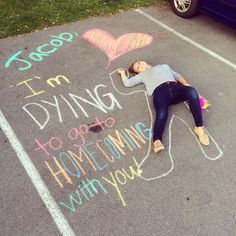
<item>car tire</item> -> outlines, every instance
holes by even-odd
[[[197,13],[198,10],[199,0],[170,0],[171,5],[174,12],[175,13],[179,16],[183,17],[184,18],[189,18],[193,16]]]

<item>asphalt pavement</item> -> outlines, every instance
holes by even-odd
[[[173,14],[167,4],[156,8],[146,8],[128,11],[113,16],[92,18],[0,40],[0,62],[1,66],[0,83],[0,99],[1,103],[0,124],[1,171],[0,206],[1,212],[0,235],[103,235],[126,236],[137,235],[180,236],[234,236],[236,232],[236,163],[235,154],[236,114],[235,103],[236,51],[236,30],[203,14],[190,19],[182,19]],[[162,154],[154,155],[151,146],[151,129],[155,115],[153,111],[152,98],[147,96],[143,85],[127,89],[123,86],[116,71],[119,67],[128,68],[131,63],[140,59],[145,60],[154,65],[166,63],[181,74],[205,97],[210,101],[211,107],[203,113],[205,127],[210,136],[211,145],[205,148],[200,145],[192,131],[194,124],[188,106],[184,103],[171,107],[163,141],[166,149]]]

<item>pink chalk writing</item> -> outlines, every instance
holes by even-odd
[[[43,144],[38,140],[36,138],[35,141],[38,147],[34,150],[41,150],[39,149],[43,150],[46,155],[50,155],[51,154],[47,151],[46,146],[48,146],[53,150],[59,150],[61,149],[63,144],[62,140],[57,137],[54,137],[50,138],[50,140]],[[53,142],[54,141],[56,142]]]
[[[106,128],[110,128],[114,125],[115,121],[113,118],[110,117],[103,121],[99,121],[96,117],[96,123],[94,123],[90,125],[80,125],[80,127],[78,128],[71,128],[68,134],[69,139],[74,140],[79,140],[80,142],[76,144],[73,145],[76,147],[82,147],[85,143],[85,139],[84,135],[86,135],[87,134],[89,130],[93,132],[100,132],[98,131],[103,130]]]
[[[104,129],[113,127],[115,123],[115,119],[111,117],[109,117],[104,120],[100,120],[97,118],[94,120],[96,121],[91,124],[81,124],[78,128],[74,127],[69,130],[68,133],[68,138],[73,141],[77,140],[76,141],[76,144],[73,145],[76,147],[81,147],[85,145],[85,136],[89,131],[94,132],[99,132]],[[49,140],[43,143],[37,139],[35,139],[35,141],[37,148],[34,149],[37,150],[42,150],[47,156],[51,156],[49,150],[61,150],[63,146],[63,141],[58,137],[51,137]]]

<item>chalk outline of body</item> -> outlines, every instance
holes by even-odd
[[[174,118],[179,120],[184,123],[186,127],[190,130],[190,132],[195,138],[202,152],[206,159],[213,161],[219,159],[223,154],[223,152],[217,143],[214,139],[210,134],[206,128],[205,130],[214,144],[215,144],[216,148],[219,152],[217,156],[213,157],[208,156],[205,152],[197,137],[194,133],[191,128],[186,121],[174,114],[173,114],[170,120],[168,130],[169,137],[168,152],[170,158],[171,164],[171,165],[170,169],[166,172],[160,175],[150,178],[146,178],[141,175],[139,177],[147,181],[151,181],[157,179],[159,179],[166,176],[173,171],[174,167],[174,165],[173,156],[171,151],[172,135],[171,128],[172,130],[172,125]],[[150,126],[151,131],[153,127],[153,119],[152,110],[151,110],[149,101],[148,96],[146,90],[136,90],[128,93],[124,93],[119,91],[114,84],[112,75],[118,71],[116,70],[110,72],[109,75],[112,85],[115,91],[119,93],[120,95],[127,96],[132,95],[138,93],[144,93],[148,107],[149,112],[151,121]],[[139,164],[138,166],[138,170],[140,170],[145,161],[147,160],[150,155],[151,149],[151,141],[150,139],[148,146],[148,151],[146,155]],[[189,108],[186,102],[184,102],[187,108],[189,109]],[[125,69],[127,73],[129,72]]]

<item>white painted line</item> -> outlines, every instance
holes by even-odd
[[[38,192],[42,200],[46,206],[52,217],[58,229],[63,236],[75,236],[75,234],[69,224],[65,217],[62,213],[54,199],[47,188],[35,166],[34,165],[26,152],[18,139],[10,125],[4,116],[1,110],[0,111],[0,126],[3,131],[8,139],[15,152],[26,171],[31,180]]]
[[[147,18],[160,26],[166,30],[172,33],[180,38],[185,41],[189,43],[199,49],[203,51],[213,57],[217,59],[227,65],[235,69],[236,69],[236,64],[230,61],[216,53],[198,43],[194,41],[182,34],[170,27],[160,21],[156,19],[150,15],[139,9],[136,9],[136,12]]]

